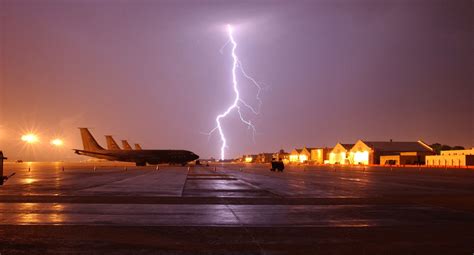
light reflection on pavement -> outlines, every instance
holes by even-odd
[[[397,172],[382,170],[361,170],[340,169],[335,171],[318,167],[302,169],[297,167],[291,168],[282,173],[269,172],[264,166],[217,165],[217,172],[212,168],[164,166],[157,172],[154,167],[136,167],[128,165],[125,171],[123,165],[103,165],[98,167],[88,164],[69,164],[45,163],[13,164],[6,164],[7,173],[18,173],[0,189],[0,224],[7,225],[39,224],[145,226],[231,226],[235,225],[264,226],[358,227],[462,223],[466,221],[474,221],[474,211],[456,207],[452,208],[443,201],[436,203],[436,197],[440,194],[457,198],[474,194],[473,173],[468,171],[448,174],[442,172],[418,173],[414,170],[401,170]],[[347,203],[347,198],[361,199]],[[149,200],[136,202],[144,198]],[[63,198],[69,199],[64,203]]]

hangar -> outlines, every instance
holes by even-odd
[[[333,148],[329,148],[326,147],[322,148],[315,148],[311,149],[311,161],[317,164],[323,164],[327,162],[329,158],[329,154],[332,149]]]
[[[305,147],[301,149],[294,149],[290,154],[289,158],[290,162],[295,163],[303,163],[311,160],[311,150],[315,148],[309,148]]]
[[[349,158],[349,153],[352,148],[355,144],[347,144],[337,143],[335,147],[333,148],[329,154],[329,164],[346,164],[350,163]]]
[[[411,142],[385,141],[368,141],[358,140],[349,152],[349,161],[353,164],[360,164],[365,165],[380,164],[381,156],[394,156],[407,155],[415,156],[416,159],[412,160],[412,164],[424,164],[426,155],[434,155],[434,150],[428,145],[422,141]]]
[[[426,157],[426,165],[435,166],[459,166],[457,167],[466,166],[474,166],[474,148],[466,150],[453,150],[441,151],[441,155],[432,155]]]

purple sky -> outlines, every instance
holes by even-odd
[[[219,156],[220,143],[217,134],[209,138],[203,134],[214,127],[216,115],[228,107],[234,96],[231,87],[231,59],[229,47],[219,50],[227,41],[225,23],[233,24],[238,45],[237,52],[247,72],[265,85],[260,116],[245,112],[258,129],[254,144],[250,131],[239,121],[235,113],[223,122],[229,145],[226,155],[234,157],[244,153],[254,153],[305,146],[332,146],[339,142],[352,143],[358,139],[377,140],[424,140],[429,143],[439,142],[453,145],[474,146],[473,123],[474,109],[472,41],[472,1],[176,1],[47,1],[1,0],[0,5],[0,147],[8,157],[29,160],[51,160],[75,157],[69,148],[82,148],[77,127],[92,127],[92,133],[105,145],[103,134],[113,134],[117,140],[125,138],[132,142],[140,142],[144,148],[171,148],[192,150],[203,158]],[[41,143],[25,148],[19,140],[22,132],[35,128],[40,134]],[[255,88],[240,78],[243,97],[255,105]],[[48,142],[53,135],[61,135],[67,141],[63,151],[53,151]]]

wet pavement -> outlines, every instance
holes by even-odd
[[[457,169],[398,168],[345,166],[290,166],[282,173],[269,171],[268,166],[252,164],[219,164],[208,167],[154,166],[140,167],[119,163],[88,164],[84,163],[6,163],[6,174],[17,173],[0,190],[0,253],[85,253],[206,254],[312,254],[316,251],[322,254],[381,254],[415,253],[420,254],[472,254],[474,250],[474,169]]]

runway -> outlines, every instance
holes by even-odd
[[[125,253],[204,254],[308,254],[315,250],[323,254],[354,253],[354,248],[369,254],[377,253],[394,254],[417,252],[421,254],[474,253],[474,170],[413,168],[298,166],[289,167],[282,173],[269,171],[267,165],[247,164],[218,164],[209,166],[185,167],[178,166],[140,167],[119,163],[86,164],[82,163],[6,163],[6,174],[16,172],[15,176],[0,188],[0,250],[1,254],[20,253],[108,253],[112,252]]]

